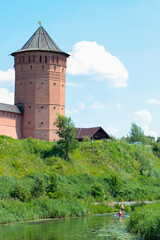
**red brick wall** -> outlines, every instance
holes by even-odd
[[[22,138],[21,129],[21,115],[16,113],[12,113],[8,112],[0,111],[0,135],[4,135],[12,137],[17,139],[21,139]]]
[[[49,52],[31,51],[33,52],[29,52],[17,53],[15,56],[15,72],[16,76],[15,87],[15,104],[22,103],[24,106],[24,112],[22,124],[22,132],[23,138],[31,137],[51,141],[57,140],[56,129],[55,125],[56,113],[63,115],[65,115],[65,83],[66,61],[66,56],[62,54]]]

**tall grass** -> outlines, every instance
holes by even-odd
[[[160,213],[159,202],[155,203],[136,208],[135,212],[130,215],[130,218],[127,227],[130,232],[138,234],[139,236],[145,240],[155,240],[160,239]]]
[[[9,200],[4,200],[0,201],[0,223],[5,223],[30,220],[36,219],[55,218],[59,218],[83,216],[88,214],[88,210],[86,206],[83,201],[75,200],[56,200],[44,198],[39,198],[41,199],[35,199],[30,202],[24,202]]]
[[[48,199],[47,202],[56,200],[60,202],[63,207],[63,200],[68,207],[67,202],[72,200],[89,202],[90,203],[96,202],[111,201],[115,200],[120,201],[129,200],[127,201],[138,200],[155,200],[160,199],[160,159],[152,153],[152,148],[130,144],[118,141],[105,141],[85,142],[79,143],[79,147],[70,156],[70,161],[66,161],[54,155],[53,146],[57,143],[51,143],[46,141],[33,139],[17,140],[4,136],[0,136],[0,200],[7,204],[15,202],[24,206],[29,206],[32,210],[31,203],[37,199]],[[107,211],[106,207],[99,208],[99,212]],[[93,206],[91,211],[96,212],[98,208]],[[12,213],[9,213],[11,220],[12,218]],[[6,210],[3,209],[5,217]]]

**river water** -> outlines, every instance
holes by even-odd
[[[109,214],[105,214],[101,215],[97,215],[80,218],[75,218],[63,220],[45,221],[37,222],[6,225],[0,226],[0,240],[81,240],[79,239],[88,240],[98,240],[96,239],[105,240],[113,240],[120,239],[122,240],[139,239],[134,236],[129,234],[130,233],[125,232],[125,227],[127,218],[122,218],[121,220],[113,215]]]

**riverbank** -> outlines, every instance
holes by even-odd
[[[160,213],[159,202],[155,202],[157,203],[154,203],[142,206],[137,207],[131,216],[128,223],[127,228],[131,233],[134,233],[140,237],[145,240],[155,240],[160,239]]]
[[[101,214],[118,213],[120,208],[120,204],[118,203],[112,206],[103,202],[96,205],[92,203],[86,202],[82,200],[64,200],[66,199],[60,200],[56,200],[45,198],[41,198],[39,199],[35,199],[30,202],[24,203],[24,202],[9,200],[4,200],[0,201],[0,224],[4,224],[20,222],[36,221],[40,221],[40,219],[52,220],[55,219],[63,219],[77,217],[87,216],[97,214]],[[128,205],[124,205],[125,209],[125,212],[130,212],[134,210],[138,205],[143,205],[143,203],[138,203],[130,206]]]
[[[57,143],[50,143],[45,141],[32,139],[18,140],[3,136],[0,137],[0,221],[2,223],[48,218],[83,216],[91,214],[117,212],[120,208],[119,203],[128,201],[130,202],[137,201],[156,200],[160,199],[159,177],[160,175],[160,159],[154,155],[151,148],[147,148],[144,146],[131,145],[120,141],[105,141],[85,142],[79,143],[78,147],[69,157],[69,162],[54,155],[54,145]],[[132,210],[132,207],[125,203],[125,208],[128,213]],[[96,207],[94,202],[101,202]],[[110,206],[111,201],[114,206]]]
[[[70,218],[68,217],[78,217],[90,215],[98,213],[107,213],[117,211],[116,207],[114,208],[102,203],[97,206],[96,206],[92,204],[86,203],[82,200],[64,200],[66,199],[60,200],[56,200],[44,198],[39,198],[41,199],[35,199],[30,202],[24,203],[23,202],[10,200],[0,201],[0,224],[12,223],[19,222],[29,221],[43,219]]]

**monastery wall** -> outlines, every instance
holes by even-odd
[[[22,119],[20,118],[23,116],[19,115],[21,114],[8,112],[2,111],[0,111],[0,135],[4,135],[17,139],[22,139],[21,127],[21,123]]]

